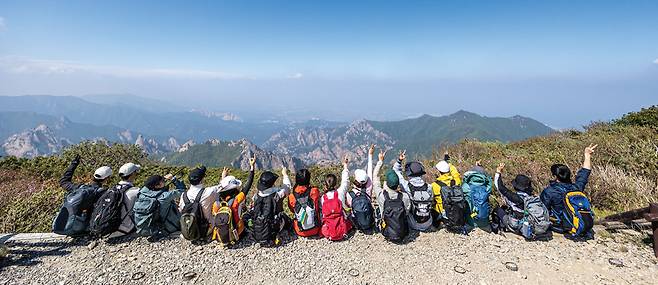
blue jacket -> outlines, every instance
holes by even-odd
[[[554,220],[553,227],[554,229],[559,230],[563,228],[562,219],[565,213],[565,201],[564,201],[566,193],[577,191],[584,191],[585,188],[588,182],[591,171],[592,170],[581,168],[577,173],[574,183],[564,183],[555,181],[551,181],[547,187],[542,192],[540,196],[541,201],[547,208],[551,216],[552,220]]]

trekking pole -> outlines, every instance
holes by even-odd
[[[184,168],[181,169],[173,175],[171,180],[170,181],[166,183],[165,187],[169,187],[172,183],[173,184],[174,179],[178,179],[178,175],[179,175],[186,169]]]

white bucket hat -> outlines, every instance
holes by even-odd
[[[438,171],[442,173],[449,173],[450,171],[450,167],[449,163],[443,160],[438,163],[437,162],[436,166],[435,166]]]
[[[368,176],[366,171],[362,169],[356,169],[354,173],[355,180],[359,183],[363,184],[367,182],[368,180]]]
[[[120,167],[119,171],[119,175],[123,177],[129,176],[135,172],[139,171],[141,168],[141,166],[130,162],[131,163],[127,163]]]
[[[235,177],[233,176],[227,176],[220,181],[221,192],[228,191],[235,189],[241,186],[242,182]]]
[[[110,167],[106,166],[103,166],[99,168],[94,172],[94,178],[99,180],[103,180],[111,176],[112,175],[112,171]]]

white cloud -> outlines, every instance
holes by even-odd
[[[149,68],[140,68],[119,66],[97,65],[84,64],[70,61],[53,60],[33,59],[9,56],[7,57],[0,57],[0,71],[18,74],[44,74],[48,75],[65,74],[85,74],[100,75],[127,78],[155,78],[178,79],[243,79],[247,77],[241,75],[215,71],[187,69]]]
[[[295,73],[288,76],[289,79],[299,79],[303,78],[304,75],[303,74],[298,72],[299,73]]]
[[[1,17],[0,18],[0,31],[5,30],[6,28],[6,23],[5,18]]]

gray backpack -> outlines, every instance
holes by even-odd
[[[549,217],[549,212],[538,196],[531,196],[521,192],[517,193],[523,198],[524,204],[524,217],[520,229],[521,234],[528,240],[534,240],[539,238],[548,234],[551,223]]]

